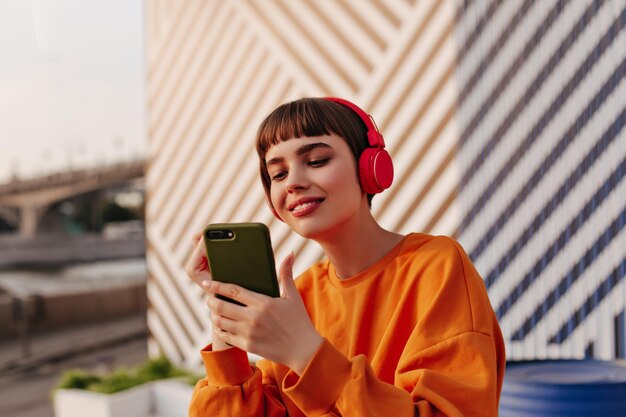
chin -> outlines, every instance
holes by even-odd
[[[328,229],[318,226],[304,227],[301,225],[296,226],[292,226],[291,229],[295,232],[302,237],[307,239],[316,240],[320,237],[325,235],[328,233]]]
[[[306,220],[306,221],[290,225],[291,229],[304,238],[318,241],[323,240],[327,240],[333,236],[342,233],[342,227],[349,219],[336,220],[332,222],[326,222],[320,219],[311,218]]]

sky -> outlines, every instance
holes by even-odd
[[[0,0],[0,184],[15,176],[25,178],[76,168],[106,164],[143,157],[145,153],[145,130],[143,4],[140,0]]]

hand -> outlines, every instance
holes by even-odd
[[[322,339],[313,326],[292,277],[292,270],[294,258],[293,252],[281,264],[279,278],[283,290],[280,298],[275,298],[253,292],[236,285],[212,281],[206,282],[206,288],[214,294],[210,295],[207,303],[212,312],[211,316],[216,336],[226,343],[284,365],[301,375],[307,365],[321,344]],[[215,294],[221,294],[245,305],[241,306],[217,298]]]
[[[192,239],[193,240],[194,248],[192,254],[185,267],[186,273],[207,295],[213,295],[207,288],[206,284],[212,281],[205,249],[203,233],[201,232],[194,235]],[[212,331],[213,350],[217,351],[226,349],[231,347],[216,336],[216,330],[218,329],[213,328]]]

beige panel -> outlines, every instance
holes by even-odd
[[[278,261],[295,249],[297,257],[296,274],[323,256],[320,247],[291,233],[285,225],[275,220],[265,206],[253,141],[256,128],[265,115],[279,104],[303,96],[337,95],[353,100],[372,113],[385,137],[392,155],[398,159],[397,180],[392,189],[374,199],[374,212],[386,226],[400,231],[453,230],[459,220],[453,210],[455,186],[454,152],[456,84],[454,78],[456,48],[452,30],[457,15],[454,1],[336,0],[308,0],[188,1],[168,2],[148,0],[146,13],[148,45],[148,124],[151,161],[147,175],[148,199],[147,203],[149,252],[151,350],[161,350],[176,361],[189,365],[198,364],[197,350],[208,341],[209,325],[203,300],[184,273],[183,265],[191,250],[191,236],[209,222],[260,221],[269,225]]]

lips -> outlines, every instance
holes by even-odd
[[[306,197],[294,201],[289,204],[287,208],[296,217],[305,215],[315,210],[324,199],[317,197]]]

